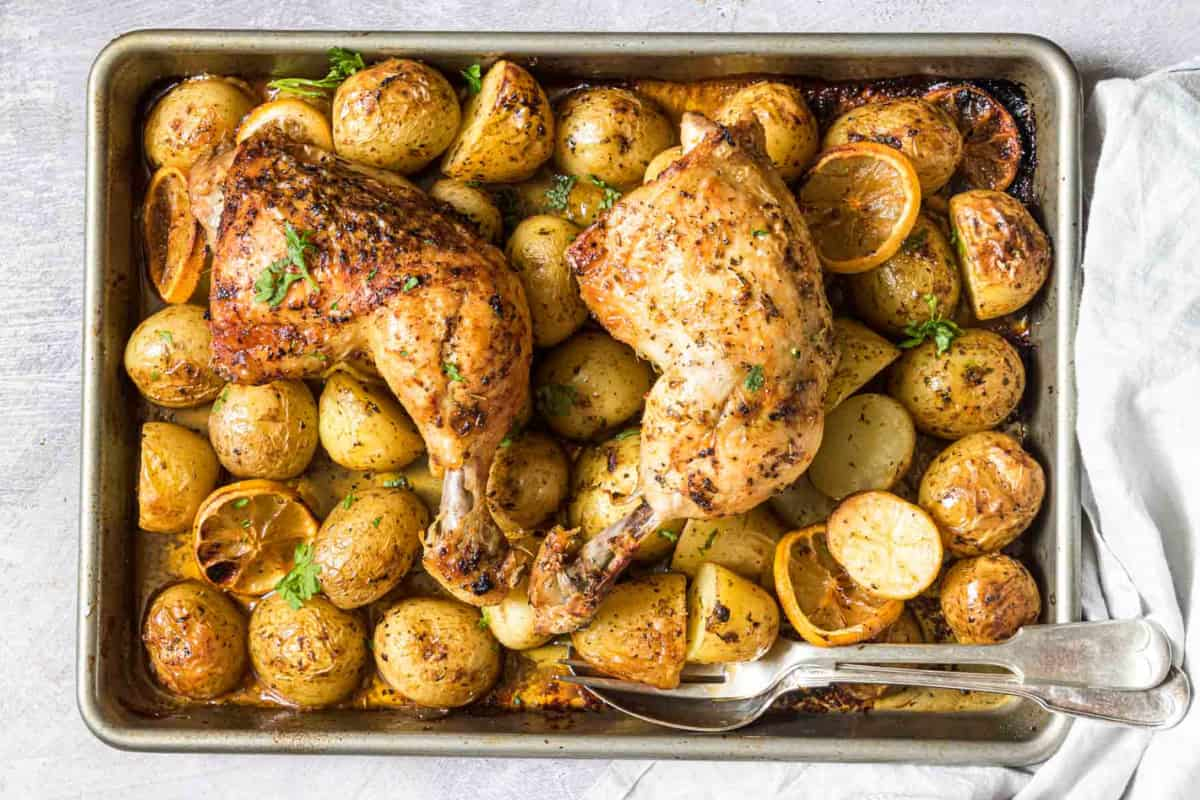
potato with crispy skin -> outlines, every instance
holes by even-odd
[[[192,304],[178,304],[169,306],[143,320],[130,337],[124,352],[125,370],[142,395],[152,403],[169,408],[192,408],[212,401],[221,393],[224,383],[210,366],[212,338],[203,308]]]
[[[295,477],[306,469],[314,454],[318,441],[317,406],[306,384],[297,380],[273,382],[259,386],[229,384],[216,402],[209,420],[209,431],[213,446],[224,467],[235,476],[243,478],[265,478],[279,480]]]
[[[429,191],[430,196],[447,204],[471,222],[485,239],[494,243],[499,241],[503,228],[502,215],[486,192],[466,182],[452,178],[445,178],[435,182]]]
[[[233,143],[239,123],[254,105],[254,97],[238,82],[217,75],[203,75],[180,82],[156,102],[146,120],[143,143],[145,155],[153,167],[173,166],[187,172],[198,159],[211,154],[222,147]]]
[[[560,344],[548,353],[535,373],[534,385],[537,410],[555,433],[572,439],[587,440],[622,425],[640,412],[651,386],[653,375],[649,365],[638,357],[632,348],[597,330],[584,330]]]
[[[1049,275],[1052,259],[1048,238],[1023,204],[1007,193],[978,189],[952,196],[948,205],[953,237],[958,251],[968,295],[976,318],[982,321],[1009,314],[1024,307],[1040,289]]]
[[[675,131],[668,119],[654,102],[628,89],[616,87],[591,87],[572,92],[560,103],[554,153],[555,163],[560,171],[575,176],[594,176],[623,192],[642,182],[650,160],[677,141]]]
[[[867,383],[901,355],[901,351],[889,341],[857,321],[842,316],[833,320],[835,346],[839,356],[836,368],[828,384],[823,402],[824,411],[828,413]]]
[[[210,699],[226,693],[237,686],[245,672],[247,661],[246,635],[247,625],[241,610],[224,594],[198,581],[190,580],[167,586],[152,600],[143,626],[142,637],[154,675],[161,684],[173,693],[192,699]]]
[[[150,422],[142,426],[138,490],[138,527],[144,530],[167,533],[189,530],[200,506],[215,487],[220,473],[220,464],[208,441],[202,436],[179,425],[162,422]]]
[[[1041,599],[1036,583],[1024,565],[1009,556],[996,553],[956,561],[942,578],[940,596],[941,607],[947,623],[960,642],[968,644],[991,644],[1007,639],[1023,626],[1037,621],[1041,610]]]

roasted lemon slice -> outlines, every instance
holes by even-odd
[[[240,143],[258,131],[267,128],[276,128],[290,139],[331,151],[333,147],[331,127],[325,115],[311,104],[295,98],[286,98],[268,102],[258,106],[245,117],[238,128],[236,140]]]
[[[939,107],[955,121],[964,141],[963,156],[960,172],[972,188],[1004,191],[1011,185],[1017,174],[1022,155],[1019,129],[1010,113],[994,98],[982,89],[965,84],[958,84],[929,91],[924,97],[926,101]]]
[[[794,628],[806,641],[819,646],[849,645],[872,638],[896,621],[904,609],[903,602],[876,597],[854,582],[828,550],[825,524],[816,524],[788,534],[777,543],[774,567],[775,588],[782,608]]]
[[[841,273],[863,272],[881,264],[897,252],[915,224],[921,201],[921,188],[916,172],[907,157],[893,148],[872,142],[858,142],[826,150],[807,173],[797,195],[801,212],[814,238],[821,261],[829,271]]]
[[[192,213],[188,192],[187,178],[178,167],[165,166],[156,171],[151,180],[143,203],[142,216],[143,233],[148,271],[151,279],[165,303],[185,303],[196,289],[203,271],[206,251],[203,235]]]
[[[851,496],[834,509],[828,521],[828,547],[832,555],[853,580],[878,597],[899,600],[915,597],[934,582],[942,565],[943,549],[939,531],[926,511],[887,491],[866,491]]]
[[[198,511],[193,528],[193,543],[196,560],[205,579],[216,587],[241,594],[260,595],[270,591],[291,569],[297,545],[311,541],[317,533],[318,523],[295,490],[278,482],[256,479],[238,482],[223,487],[209,495]]]

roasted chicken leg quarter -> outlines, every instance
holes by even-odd
[[[441,512],[425,536],[424,565],[453,595],[478,606],[497,602],[516,580],[519,564],[486,508],[485,485],[493,455],[527,396],[532,345],[530,317],[521,284],[502,254],[468,225],[399,176],[353,164],[319,149],[264,133],[242,142],[232,156],[224,155],[194,170],[191,189],[202,220],[210,230],[217,220],[210,303],[214,368],[228,379],[244,384],[320,375],[334,362],[365,350],[423,435],[435,471],[445,470]]]
[[[764,155],[762,131],[755,120],[727,130],[694,113],[684,115],[681,133],[685,154],[651,182],[633,190],[571,244],[567,254],[588,307],[610,333],[652,361],[663,372],[647,398],[641,434],[640,488],[644,505],[577,550],[572,532],[557,529],[545,540],[532,569],[530,592],[540,629],[566,633],[587,621],[644,536],[667,520],[727,515],[748,511],[807,470],[822,437],[822,398],[836,361],[831,318],[815,250],[791,192]]]

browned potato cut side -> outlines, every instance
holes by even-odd
[[[686,660],[693,663],[706,664],[752,661],[762,657],[774,644],[779,632],[779,609],[772,596],[759,585],[717,564],[705,562],[699,568],[693,579],[688,598],[688,640]]]
[[[836,318],[833,323],[835,344],[840,356],[837,367],[828,384],[824,400],[824,410],[828,413],[902,355],[901,351],[884,338],[858,322],[847,318]]]
[[[1027,305],[1045,283],[1051,268],[1051,252],[1048,238],[1023,204],[1008,194],[987,190],[975,190],[952,196],[949,206],[952,234],[958,251],[968,295],[975,317],[982,321],[1012,313]]]

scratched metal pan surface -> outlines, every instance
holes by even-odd
[[[334,711],[307,713],[229,706],[164,713],[150,702],[132,667],[140,657],[135,606],[133,537],[137,449],[136,394],[121,369],[123,344],[138,321],[139,307],[134,211],[137,169],[139,100],[168,78],[203,72],[258,75],[322,73],[329,46],[351,46],[368,56],[403,55],[425,59],[451,74],[473,62],[502,55],[536,65],[540,72],[580,78],[658,77],[678,80],[757,72],[858,79],[921,74],[1012,79],[1023,86],[1037,123],[1038,154],[1034,185],[1043,219],[1056,247],[1051,284],[1032,312],[1032,369],[1027,402],[1030,447],[1047,467],[1049,491],[1044,509],[1030,534],[1030,557],[1044,594],[1043,621],[1066,622],[1077,618],[1080,526],[1078,475],[1074,446],[1072,339],[1076,304],[1080,205],[1080,92],[1075,66],[1057,46],[1037,37],[1010,35],[705,35],[160,31],[133,32],[107,45],[93,65],[88,86],[86,289],[83,337],[82,459],[77,664],[78,705],[86,723],[105,743],[132,750],[424,754],[475,756],[900,761],[939,763],[1027,764],[1050,756],[1066,734],[1068,722],[1022,702],[972,713],[780,714],[737,734],[683,735],[609,713],[577,713],[565,720],[532,714],[458,715],[423,722],[390,711]]]

